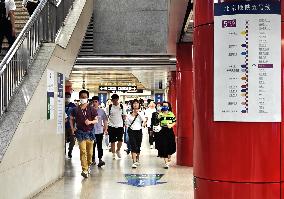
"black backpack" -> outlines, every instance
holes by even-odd
[[[122,112],[121,117],[122,117],[123,125],[125,125],[125,121],[123,117],[123,108],[124,108],[122,104],[120,104],[120,107]],[[110,104],[109,107],[109,115],[110,117],[111,109],[113,104]]]
[[[112,106],[112,104],[110,104],[109,107],[109,116],[111,112],[110,113]],[[121,104],[120,103],[120,107],[122,111],[122,116],[123,114],[123,105]]]
[[[2,23],[5,22],[7,20],[6,13],[5,0],[0,0],[0,24],[4,24]]]

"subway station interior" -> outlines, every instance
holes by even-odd
[[[282,65],[284,57],[284,1],[272,0],[76,0],[29,0],[38,4],[31,17],[20,0],[5,0],[14,4],[16,40],[11,47],[5,38],[0,53],[0,199],[46,199],[78,198],[83,199],[218,199],[284,199],[284,136],[282,119],[284,111],[283,100],[283,80]],[[85,124],[89,126],[86,116],[89,107],[95,106],[93,96],[98,96],[99,109],[104,110],[107,123],[100,121],[104,134],[101,141],[96,140],[92,162],[88,162],[88,173],[84,175],[82,140],[75,134],[77,140],[70,155],[70,137],[67,128],[73,133],[73,118],[79,130],[79,114],[83,115]],[[120,150],[113,151],[110,139],[113,130],[111,115],[119,107],[121,103],[123,122],[128,118],[135,117],[128,125],[123,123],[123,142]],[[153,125],[147,126],[147,109],[151,108],[150,101],[155,102],[157,115],[173,121],[162,127],[162,118],[158,125],[161,129],[154,133],[154,148],[150,136]],[[171,129],[175,146],[174,154],[168,154],[167,160],[160,155],[162,133],[165,128]],[[142,139],[139,152],[128,148],[135,146],[126,132],[132,132],[131,128],[139,114],[142,115],[140,124]],[[83,112],[82,90],[88,91],[88,106]],[[66,107],[71,101],[75,107],[70,116]],[[135,107],[136,98],[139,102],[139,113],[134,117]],[[165,111],[172,114],[170,118],[163,115]],[[0,20],[0,35],[4,27]],[[115,94],[120,98],[116,106]],[[172,110],[167,109],[164,104],[171,105]],[[133,158],[133,154],[140,154],[137,159]],[[160,104],[162,112],[157,111]],[[99,141],[103,152],[99,150]],[[104,153],[101,159],[99,153]],[[77,108],[83,113],[76,112]]]

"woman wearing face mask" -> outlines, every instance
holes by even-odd
[[[160,133],[159,133],[161,129],[159,117],[159,115],[161,111],[161,104],[159,103],[157,103],[156,108],[156,112],[152,113],[151,122],[151,128],[153,131],[154,136],[155,140],[155,149],[158,149],[159,145],[159,141],[160,139],[159,137]]]
[[[176,123],[176,119],[175,116],[171,110],[171,106],[169,102],[163,102],[163,104],[161,108],[161,112],[160,112],[158,117],[160,122],[161,129],[159,133],[158,140],[159,138],[158,155],[159,157],[164,158],[164,164],[165,162],[164,168],[168,170],[170,163],[171,159],[171,155],[175,153],[176,151],[175,134],[174,136],[173,128]]]
[[[134,99],[131,105],[132,109],[132,112],[126,116],[126,124],[128,128],[128,133],[132,157],[133,162],[132,167],[132,168],[136,168],[140,165],[139,160],[140,151],[142,140],[142,127],[145,127],[146,123],[146,121],[142,114],[139,112],[140,106],[140,104],[138,100],[136,99]]]

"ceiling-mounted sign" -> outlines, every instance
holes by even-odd
[[[137,86],[99,86],[99,90],[102,91],[119,91],[124,92],[131,91],[135,91],[137,90]]]
[[[214,121],[233,121],[256,122],[281,122],[281,9],[280,1],[241,1],[237,2],[216,3],[214,6],[214,101]]]

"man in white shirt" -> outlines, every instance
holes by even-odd
[[[145,112],[145,116],[147,123],[149,138],[149,140],[150,148],[153,149],[154,138],[154,134],[152,129],[151,128],[151,123],[152,115],[155,111],[156,113],[156,107],[155,109],[156,105],[155,102],[151,100],[148,106],[148,107]]]
[[[121,156],[120,150],[122,145],[124,130],[124,122],[126,118],[126,111],[123,105],[119,103],[119,97],[116,93],[111,96],[112,102],[113,103],[109,105],[106,110],[106,113],[109,119],[108,127],[109,141],[111,144],[111,151],[113,154],[113,159],[115,159],[115,153],[119,159]],[[117,141],[117,148],[115,151],[115,144]]]
[[[10,48],[14,42],[16,38],[15,21],[15,16],[14,11],[16,10],[16,6],[14,0],[0,0],[0,54],[1,52],[3,39],[6,37],[8,41],[9,47]]]

